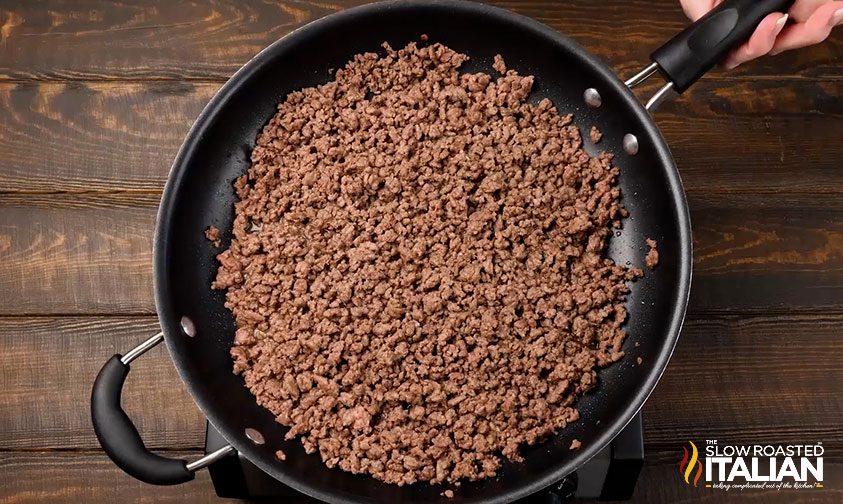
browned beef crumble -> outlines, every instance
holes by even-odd
[[[570,450],[576,450],[582,447],[582,442],[577,439],[573,439],[569,447]]]
[[[653,269],[658,265],[659,259],[659,254],[657,248],[657,243],[654,239],[647,238],[646,241],[649,250],[648,251],[645,258],[645,264],[648,268]]]
[[[507,74],[507,68],[504,60],[501,55],[496,55],[493,60],[493,64],[492,66],[494,70],[501,74]],[[527,77],[530,81],[530,87],[532,84],[532,77]]]
[[[319,452],[327,465],[397,484],[473,480],[495,475],[504,458],[519,461],[519,445],[535,443],[579,418],[574,401],[596,384],[596,370],[623,357],[626,284],[642,274],[603,257],[608,237],[624,215],[610,154],[589,157],[570,115],[560,115],[549,100],[527,104],[534,78],[508,70],[499,56],[494,63],[500,78],[457,71],[468,58],[437,43],[423,48],[411,43],[405,49],[358,55],[327,84],[291,93],[258,137],[249,172],[235,181],[237,201],[231,247],[217,256],[221,264],[213,288],[227,290],[227,305],[236,319],[233,365],[257,399],[311,452]]]
[[[600,142],[603,136],[602,132],[595,126],[592,126],[591,130],[590,131],[590,140],[595,144]]]
[[[209,226],[204,232],[206,239],[212,242],[213,246],[217,248],[221,246],[220,230],[214,226]]]

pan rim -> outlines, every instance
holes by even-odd
[[[685,193],[678,170],[665,140],[647,111],[611,68],[570,38],[534,19],[497,7],[460,0],[388,0],[341,11],[321,18],[296,29],[265,48],[247,62],[222,86],[204,108],[191,127],[172,164],[158,210],[153,245],[153,278],[156,309],[168,349],[173,356],[171,344],[178,333],[178,319],[173,312],[169,291],[170,275],[167,262],[168,239],[178,190],[189,167],[189,162],[214,118],[240,86],[280,52],[295,44],[297,40],[338,23],[344,23],[358,16],[366,16],[389,9],[404,9],[425,7],[459,9],[475,15],[500,18],[525,30],[536,32],[592,66],[603,80],[602,85],[613,87],[624,98],[635,114],[639,125],[652,142],[666,175],[672,204],[675,209],[679,239],[678,283],[664,345],[637,394],[632,397],[613,423],[605,425],[601,434],[577,455],[540,478],[535,478],[513,489],[482,500],[492,504],[504,504],[538,492],[576,470],[602,450],[636,415],[652,392],[665,370],[677,343],[684,319],[690,292],[692,273],[692,246],[690,216]],[[173,363],[195,402],[207,419],[224,438],[250,461],[272,477],[311,497],[327,502],[339,504],[358,502],[356,498],[327,489],[306,484],[277,470],[274,465],[266,463],[247,439],[225,428],[211,403],[198,393],[192,377],[173,358]]]

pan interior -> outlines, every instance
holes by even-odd
[[[247,170],[256,135],[289,92],[329,81],[329,69],[338,68],[359,52],[377,51],[385,40],[397,49],[427,33],[431,42],[441,42],[472,57],[465,70],[490,72],[493,55],[502,54],[510,68],[537,77],[533,99],[550,98],[561,112],[573,112],[576,124],[586,131],[594,124],[605,134],[598,148],[616,155],[624,204],[632,214],[610,245],[610,256],[622,263],[643,264],[646,237],[658,240],[661,261],[657,269],[635,284],[629,302],[627,357],[599,372],[599,386],[578,403],[583,418],[546,442],[523,450],[526,460],[520,464],[506,464],[496,479],[462,485],[451,502],[507,502],[533,492],[576,468],[600,450],[629,420],[646,398],[666,364],[676,340],[687,297],[690,274],[690,241],[684,197],[669,152],[645,112],[605,67],[571,41],[534,21],[486,6],[451,2],[388,2],[350,10],[316,22],[279,41],[250,62],[218,94],[198,120],[176,160],[162,204],[156,238],[156,301],[172,358],[200,407],[219,431],[247,457],[275,477],[310,495],[332,502],[446,502],[440,494],[447,486],[414,485],[401,488],[324,466],[318,455],[306,455],[298,442],[282,440],[286,429],[275,423],[270,413],[258,406],[240,378],[231,373],[232,363],[228,353],[234,334],[233,318],[224,307],[224,293],[208,288],[217,269],[215,250],[202,234],[207,225],[215,225],[222,231],[224,248],[228,245],[233,217],[233,180]],[[630,157],[620,146],[626,133],[634,133],[640,141],[640,153]],[[177,323],[184,314],[194,321],[198,334],[193,339],[181,336]],[[594,87],[602,94],[602,107],[591,109],[583,102],[583,90]],[[245,428],[260,430],[267,443],[255,446],[244,435]],[[277,462],[273,455],[278,448],[288,453],[286,462]],[[578,452],[567,449],[574,437],[584,444]]]

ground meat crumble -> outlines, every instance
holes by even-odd
[[[219,248],[221,245],[220,230],[214,226],[209,226],[204,232],[206,239],[212,242],[213,246]]]
[[[645,258],[645,264],[648,268],[653,269],[658,265],[659,259],[659,254],[657,248],[657,243],[654,239],[647,238],[646,241],[649,250],[648,251]]]
[[[412,43],[404,49],[358,55],[327,84],[291,93],[258,137],[248,173],[235,181],[237,201],[231,246],[217,257],[221,265],[212,287],[227,290],[226,300],[238,324],[232,352],[235,373],[241,374],[259,404],[270,410],[308,452],[319,452],[327,465],[397,484],[473,480],[494,476],[505,459],[520,461],[519,445],[535,443],[580,418],[574,401],[596,384],[596,369],[621,359],[628,283],[643,274],[603,257],[609,235],[627,213],[619,204],[618,172],[607,153],[590,158],[570,115],[560,115],[549,100],[527,104],[534,78],[519,75],[495,57],[499,78],[458,72],[467,57],[437,43],[421,48]]]
[[[603,136],[602,132],[595,126],[592,126],[591,130],[590,131],[590,140],[595,144],[600,142]]]

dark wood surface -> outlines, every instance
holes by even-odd
[[[151,244],[157,206],[171,160],[192,121],[225,79],[264,46],[310,20],[362,2],[311,2],[298,0],[218,2],[8,0],[0,4],[0,387],[0,502],[114,502],[118,501],[211,502],[215,500],[207,474],[182,487],[148,487],[122,474],[99,450],[89,423],[89,393],[93,377],[108,356],[131,347],[157,330],[152,291]],[[840,32],[820,46],[755,62],[730,73],[713,72],[678,101],[665,106],[655,117],[673,151],[687,189],[694,228],[694,284],[687,322],[672,362],[644,410],[646,463],[635,498],[636,502],[843,502],[843,155],[843,37]],[[826,490],[781,493],[709,493],[686,487],[677,476],[678,453],[685,440],[710,437],[737,442],[822,442],[826,448]],[[686,24],[676,0],[511,0],[496,3],[538,19],[571,36],[628,76],[645,62],[649,51]],[[129,375],[124,403],[150,447],[196,457],[201,448],[204,425],[163,349],[155,349]]]

